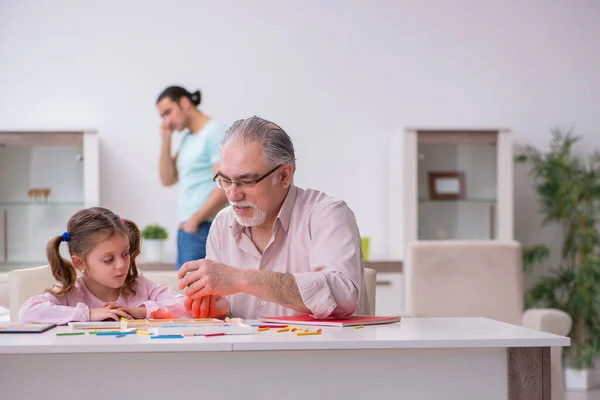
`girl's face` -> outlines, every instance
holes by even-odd
[[[130,266],[129,239],[124,235],[119,233],[112,236],[97,245],[89,253],[85,261],[81,260],[73,260],[75,266],[84,271],[88,279],[109,288],[116,289],[122,287],[128,274]]]

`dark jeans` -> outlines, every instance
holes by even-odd
[[[198,226],[198,230],[194,233],[188,233],[179,228],[177,240],[177,261],[176,270],[179,270],[185,262],[206,258],[206,243],[208,234],[211,224],[210,222],[204,222]]]

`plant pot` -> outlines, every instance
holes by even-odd
[[[158,262],[156,263],[162,262],[163,250],[165,240],[153,239],[146,239],[143,241],[142,252],[141,251],[144,262]]]
[[[567,367],[564,369],[565,381],[565,391],[587,391],[593,388],[600,386],[600,369],[597,363],[592,368],[586,369],[576,369]]]

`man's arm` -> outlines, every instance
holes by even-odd
[[[300,293],[295,279],[293,274],[245,269],[240,269],[241,275],[241,291],[259,298],[275,303],[302,313],[312,313],[305,305]]]
[[[311,239],[309,256],[310,272],[299,272],[291,271],[296,281],[298,289],[306,307],[318,318],[332,317],[342,317],[350,315],[357,311],[363,312],[362,307],[361,295],[363,288],[363,264],[361,254],[361,244],[360,235],[354,214],[343,201],[331,201],[327,203],[315,206],[310,215],[310,229]]]
[[[160,159],[159,165],[160,179],[162,185],[167,186],[175,185],[178,181],[178,174],[176,164],[176,160],[177,156],[171,156],[171,135],[162,134],[162,141]]]
[[[228,201],[224,191],[216,186],[210,194],[206,201],[190,218],[190,219],[196,226],[203,222],[207,220],[211,217],[215,215],[223,208],[228,204]],[[216,174],[219,170],[219,162],[212,165],[213,172]]]

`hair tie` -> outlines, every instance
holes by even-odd
[[[68,232],[64,232],[61,236],[63,240],[63,241],[68,242],[70,242],[71,238],[69,233]]]
[[[125,222],[125,219],[123,217],[119,217],[119,218],[121,222]]]

